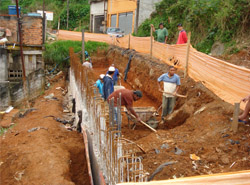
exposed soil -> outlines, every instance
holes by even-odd
[[[64,78],[58,79],[52,81],[56,83],[51,83],[51,88],[45,92],[45,94],[35,100],[33,107],[38,109],[27,114],[24,118],[20,118],[15,121],[15,126],[2,136],[0,137],[1,145],[0,168],[0,184],[6,185],[21,184],[47,185],[51,184],[70,185],[90,184],[85,156],[84,144],[82,135],[75,131],[69,131],[60,123],[51,118],[43,118],[46,116],[51,115],[62,118],[63,117],[62,108],[62,102],[63,98],[61,91],[56,89],[56,87],[65,87],[65,82]],[[47,100],[43,97],[51,93],[53,93],[58,100]],[[32,132],[27,131],[35,127],[39,127],[41,128]]]
[[[242,50],[235,54],[225,56],[217,57],[218,58],[219,58],[233,64],[243,67],[250,69],[250,47],[247,48]]]
[[[159,125],[157,134],[153,133],[143,125],[137,124],[135,130],[129,130],[125,114],[123,115],[122,136],[135,142],[145,149],[146,155],[138,151],[138,155],[143,157],[144,170],[152,174],[160,164],[170,161],[175,161],[177,163],[166,167],[155,176],[153,180],[160,180],[178,177],[217,173],[244,170],[250,169],[250,129],[249,124],[239,124],[239,130],[235,135],[231,130],[231,124],[229,119],[233,114],[233,106],[223,101],[205,87],[200,83],[196,83],[190,78],[181,78],[181,88],[179,93],[187,95],[187,98],[177,98],[175,110],[170,117],[169,115],[164,125]],[[143,98],[134,104],[134,106],[144,107],[153,105],[156,109],[161,103],[161,94],[157,89],[157,78],[167,70],[168,66],[154,59],[136,54],[131,64],[131,68],[128,74],[128,78],[127,82],[122,81],[122,85],[129,89],[139,89],[143,91]],[[114,63],[123,75],[131,51],[125,51],[116,47],[110,49],[107,56],[108,64]],[[93,61],[95,65],[94,71],[97,79],[99,74],[107,72],[108,65],[103,68]],[[190,154],[195,154],[201,159],[198,161],[190,160]],[[183,76],[183,71],[178,71],[179,76]],[[175,154],[175,152],[180,152],[180,154]]]

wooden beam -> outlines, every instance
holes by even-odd
[[[133,183],[119,183],[118,185],[166,185],[202,185],[200,184],[211,185],[249,185],[250,183],[250,170],[247,170],[243,171],[233,172],[214,174],[210,175],[206,175],[190,177],[180,178],[168,180],[154,181],[149,182]]]
[[[27,50],[23,51],[23,54],[26,55],[42,55],[42,50],[38,50],[28,51]]]

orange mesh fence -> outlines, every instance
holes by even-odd
[[[241,98],[246,96],[246,95],[250,94],[250,69],[243,68],[212,57],[203,53],[199,52],[191,46],[189,54],[188,75],[196,81],[200,81],[208,88],[221,98],[226,101],[232,104],[236,102],[239,102]],[[144,53],[150,53],[151,45],[150,37],[138,37],[130,36],[130,40],[128,34],[124,37],[120,38],[110,37],[109,35],[103,34],[85,33],[85,41],[91,40],[92,41],[105,42],[109,44],[113,44],[120,47],[134,49],[139,52]],[[172,45],[164,44],[154,41],[153,40],[152,51],[152,55],[168,64],[172,65],[176,64],[177,68],[185,69],[187,52],[187,44],[176,45]],[[66,31],[60,30],[59,35],[59,40],[81,40],[81,32],[76,32]],[[244,108],[245,105],[241,104],[241,108]]]

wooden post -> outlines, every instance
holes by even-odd
[[[82,29],[82,61],[85,62],[85,46],[84,39],[85,41],[84,36],[84,29]]]
[[[69,15],[69,0],[67,0],[67,29],[68,31],[68,27]]]
[[[58,23],[58,32],[59,34],[60,26],[60,18],[59,16]]]
[[[128,49],[130,49],[130,41],[131,37],[130,39],[131,35],[132,34],[129,34],[128,43]]]
[[[238,130],[238,119],[239,115],[240,103],[235,103],[234,110],[233,120],[232,125],[232,130],[235,132],[239,131]]]
[[[140,2],[140,0],[137,0],[137,4],[136,17],[136,28],[135,32],[137,35],[138,31],[139,19]]]
[[[150,33],[151,37],[149,38],[151,38],[150,49],[150,56],[152,57],[153,43],[153,28],[151,26],[151,30]]]
[[[186,60],[185,64],[187,65],[185,65],[184,78],[186,78],[188,74],[188,66],[189,56],[190,46],[191,32],[188,32],[188,40],[187,45],[186,56]]]

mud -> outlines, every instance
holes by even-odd
[[[82,136],[80,133],[68,131],[63,127],[63,124],[57,122],[51,118],[44,118],[44,116],[53,115],[57,117],[63,117],[62,108],[62,103],[63,97],[61,91],[56,89],[56,87],[65,87],[65,79],[61,76],[51,80],[51,88],[43,95],[36,99],[34,103],[34,106],[37,110],[27,114],[24,118],[17,119],[13,128],[9,129],[7,133],[0,137],[1,145],[1,150],[0,163],[1,161],[0,172],[1,176],[0,180],[0,184],[28,184],[32,185],[47,184],[61,184],[65,185],[82,184],[90,184],[85,156],[84,144]],[[42,97],[51,94],[49,93],[54,93],[56,98],[60,101],[52,100],[47,100]],[[44,128],[31,132],[27,131],[36,127]]]
[[[169,161],[177,161],[177,163],[166,167],[159,173],[155,176],[153,180],[159,180],[198,175],[243,170],[250,169],[250,129],[249,125],[239,124],[239,130],[235,135],[231,130],[231,124],[229,119],[233,114],[233,106],[223,101],[210,91],[203,86],[201,82],[196,83],[190,78],[183,78],[183,72],[179,70],[177,72],[181,78],[181,87],[179,93],[187,96],[187,98],[177,98],[176,105],[173,114],[167,117],[167,121],[163,125],[159,125],[157,134],[153,133],[143,125],[137,124],[135,130],[128,129],[128,125],[125,114],[123,115],[122,136],[135,142],[141,146],[146,150],[146,154],[138,153],[143,159],[144,170],[152,174],[157,167],[162,164]],[[141,55],[133,51],[121,49],[117,47],[113,47],[108,50],[106,60],[109,65],[114,63],[124,78],[124,73],[130,54],[134,54],[131,64],[131,68],[129,72],[127,81],[122,80],[121,84],[129,89],[140,89],[143,93],[143,98],[133,105],[142,107],[149,106],[153,106],[157,108],[161,105],[162,97],[161,93],[158,91],[157,78],[168,70],[168,66],[160,61],[145,55]],[[98,68],[93,69],[97,77],[102,69],[105,73],[107,69],[97,65]],[[199,161],[192,161],[189,154],[195,154],[202,159]],[[181,149],[181,154],[175,154],[176,148]],[[233,162],[236,162],[234,166],[230,168]],[[155,149],[161,152],[156,154]],[[161,147],[167,145],[167,148]]]

